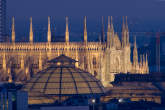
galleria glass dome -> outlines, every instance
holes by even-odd
[[[68,97],[77,96],[90,96],[92,97],[104,94],[104,88],[100,81],[98,80],[91,74],[87,72],[75,67],[75,65],[76,61],[64,55],[62,55],[58,57],[49,61],[48,62],[48,67],[45,69],[39,72],[30,79],[24,86],[23,90],[24,90],[28,91],[29,97],[29,104],[37,104],[48,103],[52,103],[58,100],[64,100]]]

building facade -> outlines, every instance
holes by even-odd
[[[133,54],[133,63],[131,60],[131,48],[129,40],[129,31],[127,21],[127,16],[125,20],[123,18],[122,36],[122,40],[120,40],[118,34],[114,30],[112,18],[108,17],[107,40],[98,42],[88,42],[87,32],[86,17],[84,19],[84,42],[69,42],[69,30],[68,17],[66,17],[66,25],[65,38],[65,42],[51,42],[51,35],[50,18],[48,18],[48,23],[47,42],[34,42],[33,37],[32,18],[30,19],[30,23],[29,42],[15,42],[15,32],[14,19],[13,17],[12,32],[12,37],[11,35],[12,43],[0,43],[0,55],[1,59],[0,64],[1,70],[0,80],[3,81],[9,80],[10,81],[25,81],[29,79],[34,74],[38,71],[41,70],[47,66],[46,62],[49,60],[61,55],[64,54],[78,61],[76,65],[77,67],[82,69],[91,73],[102,82],[104,86],[109,86],[109,82],[114,80],[114,74],[121,73],[139,73],[144,74],[148,73],[149,69],[148,64],[147,55],[141,55],[139,62],[138,57],[138,53],[136,45],[136,38],[135,40]]]
[[[0,0],[0,41],[4,41],[3,40],[6,34],[6,0]]]
[[[13,83],[1,83],[0,86],[0,110],[27,110],[28,108],[28,93],[24,91],[22,91],[19,89],[23,86],[22,85],[18,85]]]

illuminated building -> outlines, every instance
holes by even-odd
[[[149,72],[148,61],[147,55],[141,55],[139,63],[138,57],[138,53],[136,45],[136,38],[135,40],[133,54],[133,63],[131,60],[131,48],[129,40],[129,31],[127,21],[127,16],[125,21],[123,17],[122,36],[121,42],[117,33],[115,33],[113,25],[112,18],[108,17],[107,40],[103,42],[102,41],[98,42],[88,42],[87,26],[86,22],[87,20],[85,16],[84,21],[84,42],[69,42],[69,20],[67,16],[66,19],[65,42],[52,42],[51,35],[50,17],[49,16],[48,21],[47,42],[34,42],[33,30],[32,25],[32,18],[30,19],[30,23],[29,42],[15,42],[15,32],[14,19],[13,17],[12,34],[12,43],[0,43],[0,53],[1,57],[0,66],[1,67],[0,72],[1,72],[0,79],[1,81],[5,81],[8,79],[15,81],[25,81],[30,79],[32,75],[37,73],[38,71],[43,69],[47,67],[46,62],[54,58],[63,54],[76,60],[80,62],[76,64],[76,67],[80,68],[94,75],[98,79],[102,82],[105,87],[110,86],[109,82],[114,81],[114,75],[120,73],[135,73],[146,74]]]

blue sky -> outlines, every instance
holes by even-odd
[[[61,30],[64,30],[65,26],[65,16],[69,16],[71,30],[75,31],[82,30],[83,28],[83,16],[85,15],[87,16],[88,30],[91,31],[98,31],[101,22],[101,16],[103,16],[107,17],[108,15],[113,16],[114,20],[115,27],[117,28],[116,31],[117,31],[121,30],[120,25],[122,22],[122,16],[128,16],[128,19],[129,27],[131,27],[132,31],[142,31],[159,30],[165,31],[165,12],[164,14],[165,6],[165,0],[7,0],[7,7],[8,23],[10,28],[11,22],[11,17],[15,15],[16,27],[16,31],[22,36],[26,34],[26,37],[29,27],[29,17],[32,16],[33,18],[33,23],[37,28],[37,26],[42,24],[47,28],[46,26],[47,22],[47,16],[51,16],[51,21],[52,25],[56,25],[58,32],[65,33]]]
[[[154,19],[158,20],[163,19],[165,18],[165,13],[164,15],[163,10],[165,10],[165,0],[9,0],[7,1],[8,15],[11,16],[15,16],[20,19],[23,19],[27,17],[32,16],[37,19],[44,19],[47,15],[53,16],[62,17],[67,15],[70,16],[77,18],[81,16],[86,15],[92,18],[103,15],[105,16],[110,15],[117,16],[121,16],[126,15],[132,17],[138,17]]]

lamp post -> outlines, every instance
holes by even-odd
[[[92,102],[93,110],[95,110],[95,104],[96,100],[94,99],[92,99]]]

